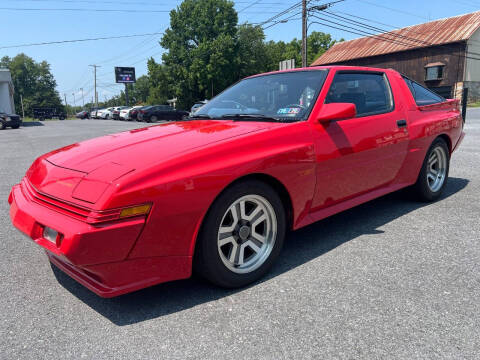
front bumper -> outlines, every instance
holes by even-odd
[[[6,125],[10,127],[15,126],[20,126],[22,123],[22,119],[19,117],[8,117],[6,121]]]
[[[98,225],[92,225],[43,205],[20,184],[13,187],[9,197],[11,221],[15,227],[45,249],[51,262],[73,278],[100,296],[105,297],[112,297],[136,290],[159,283],[189,277],[191,273],[191,257],[187,256],[158,257],[150,258],[129,258],[130,253],[145,224],[145,217],[135,218]],[[46,225],[62,234],[55,243],[43,237],[43,230]]]

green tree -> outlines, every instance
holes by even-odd
[[[154,59],[150,58],[147,63],[148,70],[149,90],[149,94],[145,102],[152,105],[157,104],[165,104],[168,99],[174,97],[173,82],[170,77],[170,73],[165,65],[156,63]]]
[[[245,24],[240,26],[239,26],[237,34],[238,52],[238,76],[241,78],[269,70],[269,63],[267,53],[267,47],[264,41],[266,39],[262,28],[258,26],[253,26],[249,24]]]
[[[325,52],[333,46],[337,41],[332,39],[331,35],[326,33],[313,31],[307,38],[307,65],[312,63]],[[338,41],[344,41],[343,38]]]
[[[233,2],[226,0],[184,0],[176,10],[170,11],[170,27],[166,30],[160,45],[168,51],[162,56],[170,77],[175,80],[172,84],[173,95],[179,98],[179,107],[189,108],[194,101],[208,97],[219,92],[239,78],[236,72],[236,49],[237,23],[238,19]]]
[[[30,116],[33,115],[33,107],[55,107],[60,110],[64,110],[60,97],[56,89],[56,82],[50,70],[50,66],[46,61],[36,62],[25,54],[21,53],[13,58],[6,56],[0,60],[0,67],[4,67],[10,70],[15,90],[14,96],[15,108],[16,113],[21,114],[21,103],[20,96],[22,95],[23,99],[25,114]]]
[[[274,70],[278,70],[279,62],[288,59],[295,59],[295,63],[297,67],[301,66],[301,39],[294,39],[287,43],[280,41],[278,42],[270,41],[266,43],[266,50],[268,62],[267,70],[271,71]],[[337,42],[336,40],[332,40],[331,35],[321,32],[313,31],[307,38],[307,65],[309,65]]]
[[[129,88],[130,102],[132,104],[141,104],[146,102],[149,95],[150,85],[150,81],[148,75],[143,75],[136,79],[136,83],[132,84],[132,89]]]

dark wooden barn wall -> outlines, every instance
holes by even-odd
[[[414,80],[429,87],[453,86],[456,82],[463,81],[463,77],[465,60],[465,42],[446,44],[427,48],[423,48],[407,51],[389,54],[366,58],[361,58],[338,63],[335,64],[358,66],[369,66],[383,68],[392,68]],[[425,65],[436,62],[441,62],[445,64],[443,77],[445,78],[440,81],[431,81],[425,82]]]

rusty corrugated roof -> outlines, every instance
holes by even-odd
[[[398,52],[413,49],[468,40],[480,26],[480,11],[472,13],[438,20],[422,24],[411,26],[385,33],[342,42],[336,44],[311,64],[313,65],[323,65],[341,62],[354,59],[374,56]]]

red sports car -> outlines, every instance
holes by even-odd
[[[190,277],[193,269],[214,283],[224,287],[240,287],[259,279],[279,256],[286,233],[367,201],[405,187],[411,187],[422,201],[439,199],[448,177],[450,156],[464,136],[458,100],[446,100],[393,70],[353,67],[334,66],[305,68],[257,75],[244,79],[223,92],[186,120],[106,136],[70,145],[39,157],[30,168],[20,184],[14,186],[9,197],[11,220],[16,227],[45,249],[51,262],[100,296],[111,297],[163,282]]]

